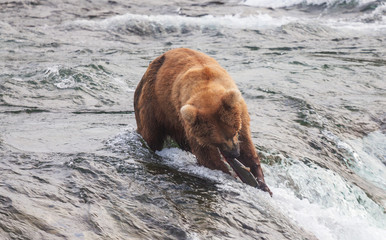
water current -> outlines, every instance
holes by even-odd
[[[386,2],[365,0],[292,0],[284,1],[252,0],[207,1],[97,0],[93,1],[57,0],[0,0],[0,239],[323,239],[385,239],[386,233],[386,31]],[[253,140],[262,160],[267,183],[273,192],[273,197],[228,175],[199,166],[194,156],[171,145],[159,152],[151,152],[136,131],[133,103],[134,90],[150,62],[165,51],[179,47],[187,47],[201,51],[215,58],[233,77],[247,103],[250,114]]]

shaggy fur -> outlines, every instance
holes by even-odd
[[[169,136],[175,140],[183,150],[191,151],[197,157],[198,163],[211,169],[218,169],[230,173],[222,160],[219,152],[236,156],[238,160],[251,169],[252,174],[260,181],[264,183],[264,178],[259,159],[251,139],[249,124],[250,120],[246,105],[236,85],[227,72],[212,58],[202,53],[189,49],[181,48],[168,51],[155,59],[149,66],[142,78],[135,92],[134,101],[135,114],[138,128],[137,130],[142,136],[152,150],[161,150],[166,137]],[[269,191],[267,186],[264,190]]]

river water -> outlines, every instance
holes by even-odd
[[[306,0],[270,1],[266,0],[228,1],[151,1],[97,0],[93,1],[57,0],[0,0],[0,239],[351,239],[383,239],[386,234],[386,31],[386,2],[363,0]],[[133,103],[134,90],[151,60],[166,51],[178,47],[186,47],[202,51],[218,60],[236,81],[249,108],[253,140],[262,158],[267,183],[273,192],[273,197],[223,173],[198,166],[194,156],[172,146],[156,153],[149,151],[136,131]]]

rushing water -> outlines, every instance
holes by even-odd
[[[278,1],[258,0],[236,1],[122,1],[0,0],[0,239],[380,239],[386,236],[386,27],[386,3],[382,1],[358,0],[300,0]],[[194,156],[172,146],[156,153],[149,151],[136,131],[133,109],[133,92],[151,60],[166,51],[177,47],[187,47],[199,50],[217,59],[236,81],[249,107],[253,140],[261,156],[267,182],[274,194],[272,198],[267,194],[244,184],[228,175],[198,166]]]

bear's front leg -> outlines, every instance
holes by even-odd
[[[240,155],[237,159],[247,167],[250,168],[250,172],[255,176],[259,184],[259,188],[262,190],[268,192],[272,197],[272,192],[266,184],[264,178],[263,169],[262,171],[260,159],[257,154],[256,150],[253,144],[251,137],[250,132],[248,127],[243,127],[240,132],[239,134],[240,150]]]

